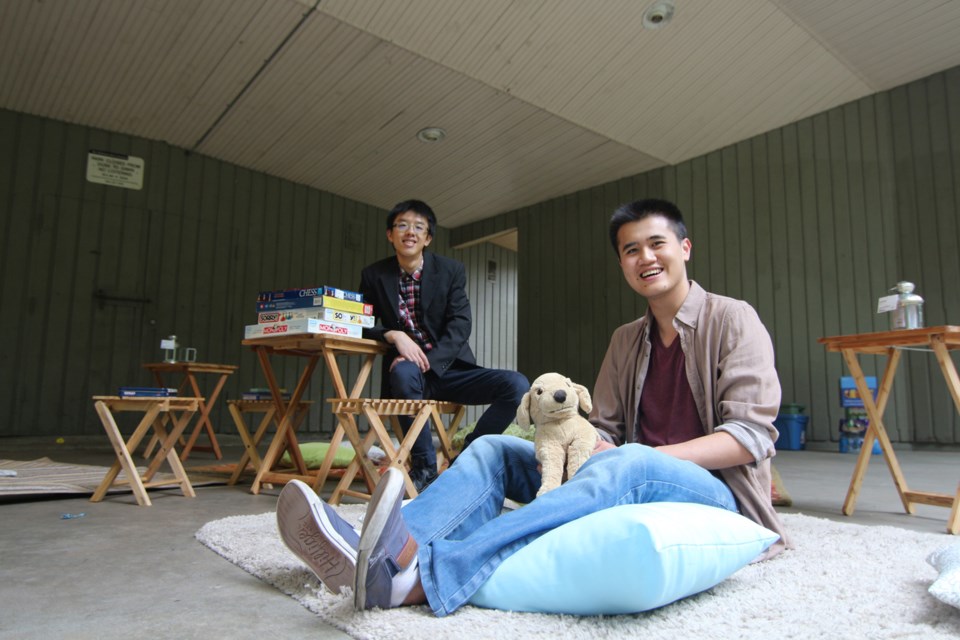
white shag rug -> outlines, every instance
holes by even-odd
[[[283,544],[276,531],[274,512],[259,515],[230,517],[208,523],[197,532],[196,538],[226,559],[299,601],[329,624],[358,639],[415,638],[631,638],[674,640],[692,638],[730,638],[768,640],[820,638],[829,639],[960,639],[960,611],[932,597],[927,590],[938,574],[925,560],[930,553],[955,541],[951,536],[916,532],[886,526],[868,527],[789,513],[782,517],[797,547],[767,562],[747,566],[712,589],[654,611],[634,615],[589,617],[507,612],[467,606],[444,618],[436,618],[426,606],[358,612],[352,606],[352,594],[333,595]],[[356,526],[365,510],[364,504],[339,507],[345,518]]]

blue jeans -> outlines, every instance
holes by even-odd
[[[515,418],[517,408],[524,393],[529,390],[529,382],[523,374],[513,371],[498,369],[490,369],[468,364],[455,364],[445,371],[442,378],[429,370],[425,375],[413,362],[405,361],[397,364],[390,373],[390,389],[393,397],[408,399],[436,399],[468,405],[490,405],[479,419],[473,432],[468,436],[465,446],[480,436],[491,434],[501,434]],[[411,450],[412,463],[416,466],[428,466],[436,470],[436,451],[433,445],[431,431],[428,424],[420,433]],[[405,434],[413,420],[402,416],[399,420]]]
[[[541,481],[532,442],[509,436],[487,436],[476,441],[457,458],[454,464],[418,497],[403,507],[403,519],[419,547],[418,556],[422,586],[435,616],[445,616],[465,604],[506,558],[548,531],[593,512],[617,505],[667,501],[699,503],[737,511],[735,500],[727,485],[699,465],[668,456],[644,445],[630,444],[592,456],[568,482],[534,500]],[[500,516],[504,497],[527,505]]]

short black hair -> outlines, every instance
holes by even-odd
[[[408,211],[412,211],[417,214],[423,216],[428,221],[429,229],[429,236],[434,237],[437,223],[436,217],[431,207],[422,201],[413,199],[400,202],[395,205],[388,214],[386,221],[386,230],[392,230],[395,219],[400,215]]]
[[[610,240],[614,251],[619,259],[618,233],[621,227],[628,223],[639,221],[653,215],[659,215],[667,219],[678,240],[684,240],[687,236],[687,231],[682,214],[676,205],[666,200],[650,198],[636,201],[621,205],[613,214],[610,221],[609,230]]]

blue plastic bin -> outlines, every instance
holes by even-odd
[[[809,416],[798,414],[781,414],[775,419],[774,425],[780,434],[775,444],[775,448],[779,450],[801,450],[805,448],[805,433],[807,424],[809,420]]]

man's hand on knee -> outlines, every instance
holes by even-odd
[[[420,347],[412,338],[402,331],[388,331],[384,336],[387,341],[395,346],[399,354],[391,365],[390,370],[394,368],[398,362],[405,361],[410,361],[417,365],[421,372],[425,372],[430,369],[430,365],[426,355]]]
[[[591,451],[591,456],[604,451],[616,448],[616,445],[606,441],[599,437],[595,446],[592,452]]]

